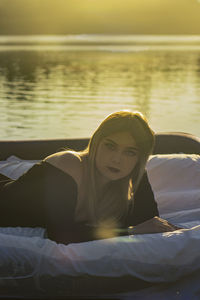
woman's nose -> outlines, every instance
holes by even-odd
[[[112,153],[112,159],[111,157],[112,162],[117,163],[115,164],[120,164],[121,160],[121,155],[122,155],[120,151],[114,151],[116,152]]]

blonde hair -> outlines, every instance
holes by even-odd
[[[133,196],[137,188],[144,173],[146,163],[153,149],[154,143],[154,133],[148,124],[147,119],[139,112],[123,111],[119,111],[111,114],[101,123],[92,136],[87,147],[83,151],[79,152],[80,157],[87,157],[88,165],[88,173],[86,181],[88,186],[87,199],[84,199],[84,205],[82,205],[82,209],[86,209],[88,213],[88,218],[93,224],[97,224],[103,220],[111,219],[115,222],[117,222],[127,213],[129,200],[133,201]],[[106,191],[102,197],[105,198],[98,201],[98,196],[96,190],[96,166],[95,161],[98,147],[102,139],[114,133],[126,131],[131,134],[135,141],[139,151],[139,159],[131,174],[125,178],[110,182],[110,183]]]

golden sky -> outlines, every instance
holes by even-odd
[[[0,0],[0,34],[77,34],[88,33],[145,34],[200,34],[200,1],[196,0]]]

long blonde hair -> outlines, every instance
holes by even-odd
[[[84,204],[82,205],[82,209],[87,210],[88,216],[88,220],[94,224],[97,224],[103,220],[111,219],[117,222],[127,213],[129,200],[133,201],[133,196],[139,184],[144,172],[146,163],[153,149],[154,143],[154,133],[148,124],[147,119],[139,112],[123,111],[119,111],[111,114],[101,123],[92,136],[87,147],[83,151],[79,152],[79,156],[83,158],[87,158],[88,170],[87,178],[85,178],[85,184],[87,184],[87,199],[84,199]],[[99,199],[96,188],[97,187],[96,178],[96,165],[95,163],[97,150],[101,140],[110,135],[117,132],[123,131],[131,132],[130,133],[133,137],[139,150],[139,157],[136,165],[129,176],[115,181],[111,181],[106,191],[102,197],[105,199]]]

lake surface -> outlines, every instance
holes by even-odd
[[[200,136],[200,36],[116,36],[94,35],[81,35],[79,36],[0,36],[0,139],[26,139],[82,137],[89,137],[102,120],[111,112],[124,109],[138,110],[144,113],[153,129],[157,132],[170,131],[179,131],[191,133]]]

